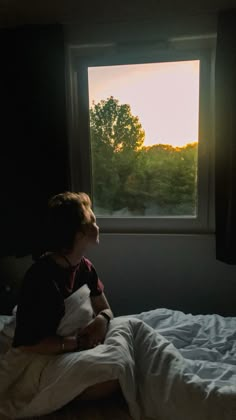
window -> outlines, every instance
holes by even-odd
[[[70,83],[69,87],[71,143],[71,174],[73,190],[85,190],[92,196],[94,209],[103,232],[205,232],[213,229],[210,181],[211,168],[210,157],[212,150],[212,83],[213,79],[212,66],[214,49],[190,47],[189,41],[172,40],[165,45],[147,47],[144,51],[132,47],[108,45],[102,46],[72,47],[69,51],[69,65]]]

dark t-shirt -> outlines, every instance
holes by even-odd
[[[87,258],[83,257],[75,274],[73,288],[70,294],[67,287],[70,283],[71,275],[71,270],[60,266],[48,255],[41,258],[30,267],[24,278],[17,308],[15,333],[13,341],[13,347],[17,347],[23,345],[32,345],[36,344],[42,339],[56,334],[56,331],[61,319],[65,313],[64,299],[86,283],[90,290],[90,296],[99,296],[103,291],[103,285],[99,278],[93,265]]]

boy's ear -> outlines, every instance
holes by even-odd
[[[83,239],[84,235],[85,237],[85,232],[80,231],[76,233],[76,235],[75,240],[79,240]]]

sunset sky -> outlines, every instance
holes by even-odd
[[[129,104],[133,115],[138,116],[146,135],[144,145],[151,145],[157,143],[170,144],[174,146],[182,146],[189,143],[198,141],[198,121],[199,99],[199,60],[189,61],[148,64],[94,67],[90,67],[88,72],[89,78],[89,102],[91,107],[93,99],[97,104],[100,100],[105,99],[111,96],[119,100],[120,104]]]

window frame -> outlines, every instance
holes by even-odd
[[[215,37],[205,38],[173,38],[163,42],[151,42],[144,46],[136,44],[115,44],[117,43],[94,45],[68,45],[67,52],[67,86],[69,138],[69,150],[71,189],[75,191],[85,191],[92,197],[92,164],[90,138],[89,107],[88,67],[96,66],[149,63],[153,62],[195,60],[200,60],[199,109],[198,169],[197,202],[197,217],[192,216],[116,217],[98,216],[97,220],[102,232],[107,233],[205,233],[214,232],[215,227],[214,216],[214,190],[213,175],[214,135],[213,130],[214,124],[214,71],[215,49]],[[203,139],[208,138],[208,142]]]

